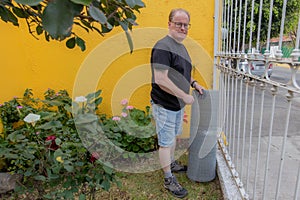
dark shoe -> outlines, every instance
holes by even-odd
[[[187,170],[187,166],[186,165],[182,165],[180,164],[176,161],[175,161],[173,162],[172,162],[170,166],[171,166],[171,172],[176,172],[174,173],[179,172],[186,172]]]
[[[180,185],[177,181],[175,176],[171,176],[173,177],[165,178],[164,181],[164,187],[171,192],[172,195],[179,198],[184,198],[186,195],[187,197],[188,191]]]

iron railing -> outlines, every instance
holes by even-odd
[[[300,199],[300,127],[299,123],[300,115],[300,88],[297,82],[297,74],[300,64],[299,60],[300,54],[299,46],[300,34],[300,17],[298,17],[297,36],[292,54],[287,58],[283,58],[282,50],[286,15],[287,0],[283,0],[281,22],[277,51],[271,52],[272,48],[270,44],[274,0],[270,0],[268,27],[266,41],[261,40],[263,13],[264,0],[219,0],[216,4],[219,16],[218,20],[219,26],[218,31],[220,35],[216,53],[216,68],[218,72],[218,87],[220,94],[220,111],[219,115],[221,131],[219,143],[232,175],[240,192],[242,199]],[[289,74],[286,82],[280,82],[281,79],[274,79],[268,75],[270,63],[273,67],[273,73],[278,66],[285,67],[285,72]],[[264,62],[264,73],[259,76],[253,74],[251,67],[254,62]],[[247,70],[241,68],[241,62],[247,60]],[[254,15],[255,6],[258,6],[258,14]],[[256,32],[256,42],[253,38]],[[299,10],[295,10],[299,15]]]

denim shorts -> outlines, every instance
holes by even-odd
[[[154,118],[156,126],[156,130],[158,137],[158,142],[159,146],[166,147],[171,147],[174,143],[176,139],[176,136],[181,134],[182,132],[184,108],[178,111],[173,111],[166,109],[159,105],[155,104],[151,101],[152,107],[152,114]]]

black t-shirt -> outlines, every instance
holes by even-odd
[[[151,98],[155,104],[158,104],[165,108],[169,110],[175,111],[179,110],[185,106],[183,100],[163,90],[155,83],[153,69],[164,70],[168,70],[168,76],[171,81],[179,88],[188,94],[190,89],[190,83],[192,66],[190,57],[184,45],[175,41],[174,39],[169,36],[167,36],[162,39],[158,41],[152,49],[151,58],[152,82]]]

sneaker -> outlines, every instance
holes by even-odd
[[[171,168],[171,172],[176,172],[174,173],[179,172],[186,172],[187,170],[187,166],[186,165],[182,165],[180,164],[176,161],[175,161],[173,162],[172,162],[170,166]]]
[[[166,178],[164,180],[164,187],[171,192],[172,195],[178,198],[184,198],[186,195],[187,197],[188,191],[180,185],[177,181],[175,176],[170,176],[172,177]]]

